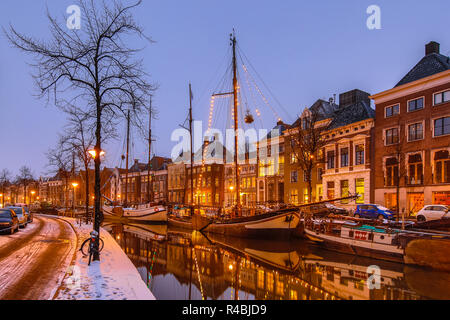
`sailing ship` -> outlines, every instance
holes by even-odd
[[[236,202],[231,214],[228,217],[216,215],[207,217],[200,214],[200,210],[195,214],[193,204],[190,208],[190,215],[178,215],[173,212],[169,215],[168,220],[169,225],[201,231],[226,235],[242,237],[264,237],[273,236],[279,238],[288,238],[296,234],[300,220],[299,208],[288,208],[267,213],[250,216],[243,216],[242,211],[240,188],[240,184],[236,183],[234,190]],[[232,80],[233,88],[232,92],[218,94],[215,96],[224,95],[228,95],[233,97],[233,129],[235,130],[234,141],[234,160],[235,182],[240,181],[239,177],[240,173],[238,159],[238,131],[239,127],[238,114],[238,90],[237,70],[236,47],[236,37],[234,33],[230,35],[232,49]],[[193,160],[192,137],[192,96],[191,85],[189,85],[190,94],[189,125],[191,136],[191,168],[190,172],[191,178],[191,199],[194,199],[193,186]]]
[[[125,219],[135,221],[154,223],[167,223],[167,214],[168,212],[166,207],[162,205],[156,205],[151,201],[153,192],[151,192],[153,179],[150,178],[151,162],[151,153],[152,133],[151,129],[152,109],[152,100],[150,100],[149,115],[149,129],[148,146],[149,150],[147,170],[148,170],[147,185],[147,195],[149,202],[131,207],[127,206],[129,163],[129,151],[130,129],[130,111],[128,111],[127,120],[126,158],[125,194],[125,201],[123,205],[121,205],[105,197],[107,204],[102,207],[103,214],[105,218],[114,219]]]

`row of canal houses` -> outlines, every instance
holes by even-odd
[[[440,54],[439,43],[431,42],[425,46],[425,55],[393,88],[373,95],[358,89],[340,94],[338,99],[318,100],[310,107],[305,109],[299,119],[291,125],[279,121],[274,129],[278,130],[276,160],[271,157],[259,157],[256,163],[244,162],[240,167],[240,181],[241,203],[245,208],[268,202],[299,204],[340,197],[356,193],[362,195],[358,200],[339,203],[342,207],[353,209],[356,203],[376,203],[395,209],[398,200],[400,210],[415,212],[426,204],[450,204],[450,58]],[[168,203],[193,203],[205,206],[233,206],[236,202],[235,195],[234,164],[224,164],[221,158],[209,157],[207,161],[200,155],[201,163],[197,162],[193,168],[194,202],[191,198],[190,165],[180,159],[168,165]],[[317,161],[311,175],[312,189],[312,199],[308,199],[307,174],[299,168],[294,142],[295,131],[312,112],[319,115],[314,126],[327,126],[322,135],[326,142],[316,156],[323,161]],[[258,143],[258,149],[266,148],[272,138],[270,134]],[[200,152],[205,153],[205,144]],[[374,101],[375,109],[370,106]]]
[[[440,53],[440,44],[431,41],[425,47],[425,55],[393,88],[373,95],[358,89],[340,94],[338,99],[318,100],[311,106],[305,109],[297,121],[292,124],[278,122],[271,133],[257,143],[257,155],[267,153],[265,157],[258,156],[256,162],[247,161],[249,150],[240,167],[240,193],[243,208],[270,203],[300,204],[335,198],[357,193],[361,195],[357,200],[338,203],[342,207],[353,210],[356,204],[374,203],[395,209],[398,200],[400,209],[408,213],[418,211],[426,204],[450,204],[450,58]],[[193,203],[206,207],[230,207],[236,204],[235,191],[235,166],[223,160],[231,154],[224,148],[223,154],[205,156],[212,144],[217,143],[213,140],[205,142],[195,155],[193,170],[191,183],[189,158],[181,157],[173,161],[160,157],[153,157],[150,176],[147,166],[136,161],[129,171],[127,189],[125,193],[125,171],[115,168],[111,185],[111,196],[114,200],[138,203],[148,200],[147,186],[152,185],[151,200],[171,204]],[[312,193],[310,198],[308,190],[308,175],[299,167],[294,142],[296,131],[312,113],[317,114],[314,126],[326,126],[326,130],[320,133],[325,142],[315,156],[317,160],[311,174]],[[277,152],[272,156],[273,144],[271,139],[276,139]],[[272,137],[274,131],[280,134]],[[148,183],[149,175],[152,183]],[[193,190],[191,199],[191,185]]]

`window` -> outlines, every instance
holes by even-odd
[[[302,119],[302,129],[304,130],[309,129],[309,119],[306,117]]]
[[[450,90],[447,91],[435,94],[434,97],[434,105],[437,105],[442,103],[449,102],[450,100]]]
[[[408,102],[408,112],[410,112],[418,110],[423,109],[423,106],[424,98],[420,98],[418,99],[412,100]]]
[[[443,151],[436,152],[434,158],[434,177],[435,183],[450,183],[450,152],[446,150],[441,150]]]
[[[386,161],[386,170],[385,185],[388,186],[393,186],[397,185],[398,179],[398,162],[396,158],[388,158]]]
[[[290,195],[290,200],[291,204],[296,205],[298,205],[298,190],[296,189],[292,189]]]
[[[291,171],[291,183],[294,183],[298,182],[298,172],[296,170],[292,170],[294,171]]]
[[[356,145],[355,148],[355,155],[356,165],[361,165],[365,163],[364,158],[364,145],[362,144],[360,145]]]
[[[364,202],[364,178],[357,178],[359,179],[355,179],[355,192],[360,196],[356,199],[356,203],[359,204],[363,204]]]
[[[320,182],[322,180],[323,170],[322,168],[317,168],[317,177]]]
[[[341,156],[340,161],[341,167],[346,167],[348,166],[349,156],[348,152],[348,148],[342,148],[340,152],[341,152]]]
[[[309,203],[309,199],[308,190],[307,188],[304,188],[303,195],[303,203]]]
[[[413,185],[418,184],[422,184],[423,182],[423,167],[421,154],[416,154],[414,155],[410,155],[408,158],[408,174],[409,172],[408,180],[408,184]]]
[[[445,135],[450,134],[450,115],[449,117],[445,117],[434,120],[434,136],[441,136]]]
[[[291,164],[293,164],[297,163],[297,158],[295,154],[296,153],[291,153]]]
[[[328,182],[327,183],[327,199],[334,199],[334,182],[332,181]]]
[[[341,180],[341,197],[347,197],[349,194],[349,181],[347,180]],[[349,202],[348,198],[347,200],[341,200],[342,205],[343,204],[347,204]]]
[[[331,169],[335,168],[335,156],[334,151],[330,151],[328,152],[327,153],[327,169]]]
[[[309,180],[309,176],[307,171],[303,171],[303,182],[308,182]]]
[[[423,139],[423,127],[422,123],[416,123],[408,126],[408,141],[412,141],[421,140]]]
[[[395,144],[399,142],[399,135],[398,128],[390,128],[392,129],[387,129],[385,132],[385,137],[386,145],[390,145]]]
[[[399,104],[392,106],[390,106],[385,108],[385,116],[386,118],[394,116],[399,114]]]

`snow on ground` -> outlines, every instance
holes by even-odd
[[[54,299],[59,300],[155,300],[154,296],[141,278],[136,268],[110,234],[102,228],[99,235],[104,241],[105,245],[100,255],[100,261],[91,262],[91,266],[88,266],[88,257],[84,257],[80,251],[77,251],[75,260],[72,264],[67,273],[63,285],[59,288],[55,288],[55,295]],[[84,225],[79,226],[77,220],[70,218],[64,218],[74,226],[78,234],[78,248],[80,248],[82,242],[89,237],[89,234],[92,230],[92,225]]]

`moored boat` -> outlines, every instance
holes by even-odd
[[[307,219],[304,224],[305,226],[304,230],[306,237],[330,250],[361,256],[433,268],[433,269],[450,271],[450,248],[450,234],[441,232],[427,232],[404,230],[380,226],[375,226],[363,225],[357,222],[352,222],[343,220],[325,219]]]
[[[153,206],[147,205],[149,206],[141,206],[138,208],[124,208],[120,206],[103,206],[102,210],[105,218],[120,219],[126,219],[135,221],[157,223],[162,223],[167,222],[167,208],[161,205]]]

